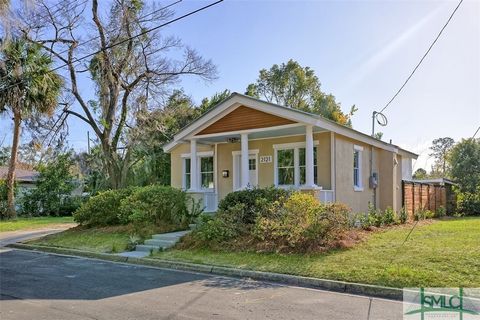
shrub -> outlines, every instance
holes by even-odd
[[[369,203],[369,207],[368,214],[367,212],[368,217],[366,220],[369,225],[367,226],[372,226],[379,227],[383,225],[383,216],[381,210],[377,209],[372,205],[374,204]]]
[[[369,210],[367,214],[360,214],[358,219],[362,228],[367,229],[371,227],[377,227],[386,226],[399,223],[403,223],[407,220],[406,217],[406,212],[404,211],[400,213],[400,217],[397,218],[397,214],[395,212],[391,207],[387,207],[383,213],[381,210],[373,208],[373,205],[369,204]]]
[[[7,211],[8,207],[7,196],[7,187],[6,180],[0,179],[0,219],[1,219],[7,218]],[[14,184],[14,193],[16,197],[18,193],[18,186],[16,182]]]
[[[446,210],[444,206],[440,206],[440,207],[436,209],[435,216],[436,217],[442,217],[446,216]]]
[[[423,208],[418,208],[415,212],[414,216],[414,220],[417,221],[421,220],[430,219],[434,217],[435,216],[434,212],[431,211]]]
[[[399,219],[400,223],[404,224],[405,223],[407,222],[408,218],[408,214],[405,208],[406,207],[402,207],[401,211],[400,212]]]
[[[232,219],[235,215],[234,211],[240,212],[244,209],[242,204],[238,204],[228,209],[227,212],[219,212],[216,216],[202,215],[198,220],[197,224],[197,228],[195,234],[197,238],[206,244],[209,242],[220,243],[231,239],[237,236],[239,232],[238,227]]]
[[[121,201],[130,195],[136,188],[128,188],[126,189],[110,190],[101,192],[97,195],[89,198],[80,208],[76,210],[73,216],[75,221],[83,225],[90,226],[90,227],[109,226],[117,225],[125,223],[128,220],[119,215],[120,210]]]
[[[360,213],[358,218],[360,225],[363,229],[368,229],[371,227],[376,225],[377,218],[376,216],[376,212],[372,213],[373,212],[368,212],[366,213]]]
[[[325,204],[321,203],[311,195],[303,193],[293,193],[282,206],[278,202],[273,204],[270,210],[270,214],[258,217],[255,224],[254,233],[257,239],[268,242],[271,248],[277,250],[281,250],[286,247],[300,251],[307,251],[312,248],[322,247],[327,245],[332,241],[338,239],[348,228],[349,219],[348,221],[349,210],[345,205],[337,203]]]
[[[70,171],[73,164],[73,159],[71,154],[67,153],[59,156],[53,161],[39,168],[40,173],[33,189],[23,195],[21,203],[22,204],[21,213],[34,216],[42,216],[51,215],[55,216],[66,215],[71,215],[74,203],[69,198],[76,185],[74,178]],[[63,210],[71,210],[66,212]]]
[[[477,186],[477,193],[461,192],[457,192],[457,210],[464,215],[480,215],[480,186]]]
[[[241,222],[245,224],[254,224],[258,213],[264,210],[265,206],[267,206],[271,203],[278,202],[282,203],[289,197],[290,193],[289,191],[283,189],[271,187],[266,188],[256,188],[237,191],[228,194],[225,198],[221,200],[218,206],[219,211],[229,212],[228,209],[237,205],[238,204],[243,204],[244,208],[241,217]]]
[[[396,223],[397,219],[396,214],[391,207],[387,207],[383,214],[383,219],[382,224],[385,225],[391,225]]]
[[[126,198],[122,199],[119,211],[122,223],[132,222],[135,223],[150,223],[156,225],[169,224],[181,226],[186,226],[193,221],[195,217],[191,215],[188,209],[188,204],[193,201],[184,191],[167,186],[152,185],[146,187],[138,188]],[[194,214],[198,214],[200,210],[195,210]]]

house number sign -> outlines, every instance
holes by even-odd
[[[266,156],[260,156],[259,160],[261,164],[262,163],[271,163],[272,161],[272,156],[270,155]]]

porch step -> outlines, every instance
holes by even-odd
[[[170,239],[166,240],[155,238],[154,239],[150,239],[145,241],[144,244],[146,245],[159,247],[166,248],[172,247],[178,240],[179,239]]]
[[[141,245],[136,245],[135,250],[135,251],[150,252],[156,252],[160,250],[159,246],[143,244],[139,244]]]
[[[181,238],[183,236],[190,232],[190,230],[186,230],[184,231],[180,231],[168,233],[160,234],[156,234],[152,235],[153,240],[154,239],[165,240],[177,240]]]
[[[152,235],[152,238],[145,241],[144,244],[140,244],[135,247],[135,252],[145,252],[149,253],[152,252],[157,252],[174,246],[180,239],[182,237],[192,231],[190,230],[186,230],[184,231],[180,231],[168,233]]]

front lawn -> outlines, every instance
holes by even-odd
[[[331,251],[327,253],[307,255],[293,254],[270,254],[250,252],[216,252],[209,250],[171,250],[155,254],[154,258],[250,269],[282,273],[395,287],[480,287],[480,217],[475,217],[437,220],[417,226],[406,243],[401,245],[412,226],[408,225],[399,226],[383,231],[371,233],[365,241],[350,249]]]
[[[43,228],[53,228],[61,224],[69,223],[73,223],[73,217],[68,216],[66,217],[41,217],[23,218],[19,218],[15,220],[9,221],[0,221],[0,232],[12,231],[23,230],[29,230]]]
[[[123,226],[111,227],[85,229],[81,227],[73,228],[60,233],[54,234],[29,242],[32,244],[75,249],[97,252],[109,253],[114,252],[120,252],[125,251],[128,245],[131,232],[130,228]]]
[[[116,253],[128,250],[131,236],[136,235],[142,236],[135,236],[137,241],[142,242],[140,238],[144,239],[148,239],[152,234],[179,231],[177,227],[171,225],[155,226],[149,225],[145,226],[140,229],[136,228],[132,225],[126,225],[122,226],[96,227],[88,228],[80,226],[58,233],[50,235],[28,242],[30,244],[73,249],[105,253]]]

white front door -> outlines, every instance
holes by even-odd
[[[233,191],[240,189],[241,185],[241,154],[233,154]],[[256,154],[249,154],[249,186],[254,187],[258,185],[258,160]]]

